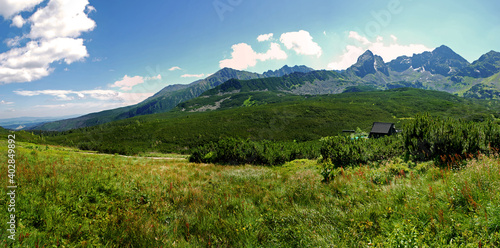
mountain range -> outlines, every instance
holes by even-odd
[[[224,68],[206,78],[186,85],[169,85],[151,97],[136,105],[94,113],[75,118],[46,123],[29,128],[33,130],[64,131],[77,128],[88,127],[142,115],[161,113],[172,110],[198,112],[215,110],[223,108],[259,104],[280,101],[279,95],[320,95],[372,90],[382,90],[406,87],[443,91],[465,97],[483,99],[500,99],[500,53],[491,51],[471,63],[448,47],[443,45],[430,52],[408,56],[401,56],[387,63],[379,56],[367,51],[359,57],[356,63],[347,69],[342,71],[314,70],[305,66],[284,67],[275,71],[268,71],[261,74]],[[259,92],[259,100],[254,97],[249,92]]]

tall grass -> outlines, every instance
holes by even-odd
[[[18,224],[17,242],[13,244],[2,233],[0,245],[26,247],[340,247],[402,247],[406,246],[433,247],[456,247],[471,246],[500,247],[500,159],[496,156],[480,156],[469,161],[461,171],[454,171],[438,168],[431,162],[413,164],[396,159],[358,167],[337,168],[335,177],[327,184],[323,183],[315,161],[301,160],[286,163],[280,167],[242,166],[221,166],[210,164],[194,164],[180,158],[161,160],[81,153],[66,148],[19,143],[17,174],[19,188],[17,212]],[[6,223],[8,214],[5,204],[7,200],[6,187],[0,187],[0,221]],[[0,154],[6,154],[6,142],[0,141]],[[1,178],[6,178],[6,167],[4,162],[1,167]]]

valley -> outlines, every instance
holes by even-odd
[[[500,104],[496,91],[499,87],[497,68],[485,74],[470,71],[467,64],[444,46],[436,51],[383,64],[380,58],[368,51],[359,58],[357,63],[345,71],[315,71],[306,67],[285,67],[281,70],[258,74],[224,69],[204,80],[188,85],[169,86],[140,104],[41,125],[38,130],[15,131],[16,141],[17,184],[23,185],[22,197],[16,201],[20,247],[66,246],[161,247],[191,247],[282,246],[287,247],[358,246],[389,247],[421,245],[437,247],[468,243],[494,247],[500,245],[498,199],[500,132]],[[374,122],[394,123],[401,133],[377,139],[366,139],[353,136],[369,132]],[[6,141],[0,141],[0,151],[7,153]],[[359,134],[347,135],[342,130],[354,130]],[[14,132],[0,127],[3,136]],[[485,68],[478,61],[473,68]],[[8,216],[4,207],[0,218]]]
[[[211,102],[206,97],[210,95],[258,91],[276,91],[286,94],[310,96],[316,96],[341,93],[352,87],[368,87],[379,90],[383,90],[406,87],[442,91],[465,97],[489,100],[498,98],[500,94],[498,76],[500,72],[500,53],[492,51],[482,56],[476,61],[470,63],[447,46],[443,45],[430,52],[415,55],[411,57],[403,56],[386,63],[378,56],[369,51],[360,56],[355,64],[343,71],[314,70],[305,66],[284,67],[279,70],[265,72],[261,74],[225,68],[202,80],[196,81],[188,85],[174,85],[168,86],[151,97],[136,105],[90,114],[75,118],[41,124],[30,128],[30,130],[61,131],[94,126],[137,116],[164,113],[183,105],[191,99],[208,102],[206,110],[219,109],[209,106],[217,106],[216,102],[224,98]]]

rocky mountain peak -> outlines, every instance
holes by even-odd
[[[389,74],[388,68],[381,57],[373,54],[370,50],[365,51],[358,59],[356,64],[355,64],[346,70],[353,73],[359,77],[365,77],[366,75],[373,74],[380,72],[386,75],[390,75]]]

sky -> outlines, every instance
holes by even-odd
[[[500,51],[500,3],[496,0],[464,1],[440,0],[352,0],[348,1],[328,0],[297,1],[265,0],[150,0],[146,1],[114,0],[0,0],[0,119],[19,117],[53,117],[85,114],[135,104],[144,100],[168,85],[189,83],[207,77],[224,67],[261,73],[270,69],[274,70],[286,65],[305,65],[315,69],[342,70],[355,63],[358,56],[368,49],[380,56],[387,62],[399,56],[430,51],[441,45],[447,45],[471,63],[490,50]]]

